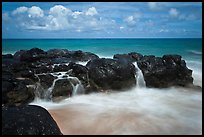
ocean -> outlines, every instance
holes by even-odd
[[[126,91],[114,93],[94,93],[86,95],[76,95],[70,98],[65,99],[59,102],[49,102],[44,100],[36,99],[30,104],[40,105],[48,110],[56,121],[60,128],[63,134],[202,134],[202,92],[191,89],[172,87],[163,89],[153,88],[147,88],[144,86],[137,86]],[[22,49],[27,50],[36,47],[46,50],[57,48],[72,50],[80,50],[94,53],[98,55],[99,57],[112,58],[114,54],[122,53],[137,52],[143,55],[149,55],[162,56],[165,54],[179,54],[186,61],[187,67],[193,70],[194,84],[202,87],[202,39],[169,39],[147,39],[142,39],[19,39],[3,39],[2,44],[2,54],[12,53],[13,54],[17,51]],[[81,62],[84,66],[87,62]]]

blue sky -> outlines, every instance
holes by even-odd
[[[2,37],[5,38],[159,38],[173,38],[202,38],[202,2],[2,2]]]

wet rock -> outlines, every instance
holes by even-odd
[[[62,135],[62,134],[57,124],[47,110],[39,106],[31,105],[22,105],[24,106],[13,107],[15,106],[3,107],[2,108],[2,135]]]
[[[110,89],[117,90],[121,90],[130,88],[134,86],[135,86],[136,82],[135,75],[135,66],[131,63],[127,62],[129,61],[122,60],[108,59],[103,58],[99,59],[95,59],[88,62],[86,66],[88,67],[88,73],[90,81],[91,86],[94,87],[95,87],[96,90],[101,90],[99,89],[106,90]]]
[[[11,54],[5,54],[1,56],[3,57],[1,58],[6,59],[13,59],[13,55]]]
[[[46,52],[45,52],[41,49],[37,48],[33,48],[29,50],[21,50],[15,53],[14,56],[15,59],[19,59],[20,61],[29,62],[34,62],[41,59],[41,58],[45,58],[46,56]]]
[[[83,52],[80,50],[76,51],[75,51],[70,54],[71,58],[72,58],[77,61],[86,61],[95,59],[100,58],[98,56],[90,52]]]
[[[60,57],[66,56],[70,53],[69,52],[67,49],[51,49],[47,51],[47,53],[48,57],[55,58],[55,57],[59,57],[62,56]]]
[[[21,55],[26,53],[26,50],[19,50],[21,51],[17,51],[14,55],[15,56],[13,56],[15,60],[20,60],[21,56],[23,56]]]
[[[69,67],[66,65],[60,65],[58,66],[56,65],[53,70],[55,72],[64,72],[69,70]]]
[[[52,97],[55,98],[61,96],[66,97],[70,97],[72,94],[73,88],[69,80],[70,79],[60,79],[58,80],[57,80],[53,89],[52,93]]]
[[[129,62],[135,62],[142,59],[143,55],[139,53],[133,52],[126,54],[116,54],[112,57],[115,59],[125,60]]]
[[[189,84],[193,84],[192,72],[193,71],[187,68],[184,60],[181,60],[181,56],[179,55],[165,55],[162,57],[149,56],[145,56],[139,61],[138,62],[138,67],[141,69],[144,76],[144,79],[146,83],[146,86],[149,87],[164,88],[172,86],[188,86]]]
[[[16,105],[16,106],[18,105],[25,104],[29,103],[34,100],[35,95],[34,94],[34,90],[30,89],[27,88],[25,83],[22,81],[18,80],[12,81],[8,81],[5,80],[1,82],[5,85],[2,86],[2,104],[7,105]]]
[[[84,86],[87,86],[88,84],[88,68],[85,66],[78,64],[74,63],[70,63],[68,66],[71,71],[70,71],[69,75],[75,77],[76,77],[81,81]]]
[[[53,70],[52,66],[49,66],[41,65],[32,70],[37,74],[45,73],[49,73],[53,72]]]
[[[52,86],[54,79],[58,78],[53,76],[54,75],[48,74],[41,74],[43,75],[38,75],[38,76],[40,80],[40,82],[43,88],[46,89],[47,89]]]

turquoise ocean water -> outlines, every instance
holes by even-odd
[[[26,50],[31,48],[36,47],[40,48],[46,51],[47,50],[54,48],[58,48],[72,50],[77,50],[88,51],[96,54],[103,57],[112,57],[114,54],[121,53],[138,52],[144,55],[152,55],[161,56],[165,54],[177,54],[181,55],[185,59],[202,61],[202,39],[4,39],[2,43],[2,54],[8,53],[12,53],[13,54],[17,51],[22,49]]]

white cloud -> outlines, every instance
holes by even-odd
[[[93,16],[97,14],[98,14],[98,13],[95,7],[92,7],[88,9],[85,14],[88,15]]]
[[[27,10],[28,12],[28,8],[24,6],[20,7],[19,7],[11,13],[13,14],[13,15],[26,12]]]
[[[36,6],[32,6],[32,7],[28,9],[28,16],[31,17],[43,17],[44,15],[44,13],[42,9]]]
[[[178,9],[172,8],[169,10],[169,15],[172,17],[177,17],[179,13],[177,10]]]
[[[124,19],[124,20],[127,24],[129,27],[134,27],[139,20],[141,16],[141,14],[140,13],[136,13],[132,15],[127,17],[127,18]]]
[[[83,14],[83,12],[77,11],[76,11],[72,13],[73,18],[79,18],[77,17]]]
[[[130,16],[125,19],[127,22],[132,22],[134,20],[133,16]]]
[[[44,12],[40,7],[34,6],[33,6],[30,8],[23,6],[21,7],[19,7],[15,9],[12,13],[12,15],[19,15],[23,13],[27,13],[28,15],[28,17],[35,17],[33,18],[38,17],[43,17],[44,16]]]
[[[53,15],[54,16],[65,16],[71,13],[72,11],[69,9],[61,5],[55,5],[54,7],[50,8],[50,10],[49,14]]]
[[[30,8],[27,9],[27,11],[24,10],[25,13],[21,14],[18,11],[19,15],[15,16],[16,22],[18,26],[25,29],[34,30],[42,30],[53,31],[62,30],[80,32],[88,31],[90,32],[97,31],[101,30],[106,31],[114,28],[116,23],[115,20],[113,20],[98,16],[93,16],[95,15],[99,15],[95,7],[88,8],[87,10],[81,11],[73,11],[68,8],[61,5],[56,5],[52,7],[51,7],[47,13],[44,13],[44,11],[38,7],[34,6]]]
[[[120,28],[119,26],[120,30],[122,30],[126,27],[120,26]]]

